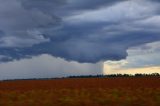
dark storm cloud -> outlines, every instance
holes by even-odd
[[[99,8],[105,6],[114,5],[112,4],[119,2],[126,1],[128,0],[120,0],[122,1],[118,0],[106,0],[108,1],[104,0],[93,0],[95,1],[91,0],[68,0],[69,4],[65,7],[68,7],[70,9],[76,10],[74,9],[78,10],[93,9]]]
[[[0,30],[0,37],[5,35],[3,31]]]
[[[158,1],[154,2],[147,0],[107,0],[109,1],[103,0],[51,0],[7,0],[5,1],[1,0],[0,21],[1,22],[0,29],[0,60],[10,61],[15,59],[30,58],[33,56],[44,54],[49,54],[54,56],[63,58],[69,61],[74,60],[74,61],[96,63],[94,62],[109,60],[119,60],[123,59],[127,57],[127,49],[131,47],[143,44],[160,40],[160,34],[159,27],[160,18],[158,13],[159,9],[159,5]],[[8,18],[9,15],[13,18]]]
[[[108,6],[110,6],[119,2],[124,1],[128,1],[126,0],[106,0],[108,1],[104,0],[66,0],[66,4],[68,5],[64,5],[61,9],[60,11],[62,12],[58,13],[63,16],[66,16],[79,13],[80,12],[82,12],[86,10],[92,10]]]

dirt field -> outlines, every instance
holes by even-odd
[[[33,80],[5,81],[1,81],[0,84],[0,106],[160,106],[160,77],[133,77],[135,78],[129,77],[131,78],[82,78],[66,79],[44,80]]]

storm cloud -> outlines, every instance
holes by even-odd
[[[68,61],[72,61],[94,63],[101,61],[112,60],[119,60],[124,59],[128,56],[127,51],[129,48],[147,43],[155,42],[160,40],[160,30],[159,32],[160,24],[159,26],[160,20],[160,2],[156,0],[102,0],[37,0],[0,0],[0,62],[11,61],[17,59],[30,58],[37,55],[48,54],[57,57],[63,58]]]

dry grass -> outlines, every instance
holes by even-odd
[[[27,81],[18,81],[0,82],[0,106],[160,106],[160,78],[156,77],[158,78],[111,78],[109,79],[105,78],[77,79],[69,79],[49,80]]]

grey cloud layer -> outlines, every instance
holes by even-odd
[[[72,60],[80,62],[89,62],[94,63],[99,61],[110,60],[118,60],[123,59],[127,57],[127,49],[131,47],[143,44],[160,40],[160,34],[159,27],[160,20],[159,7],[160,3],[156,0],[152,1],[148,0],[93,0],[95,1],[87,0],[33,0],[0,0],[0,43],[0,61],[10,61],[16,59],[26,58],[38,55],[45,54],[49,54],[54,56],[63,58],[67,60]]]

